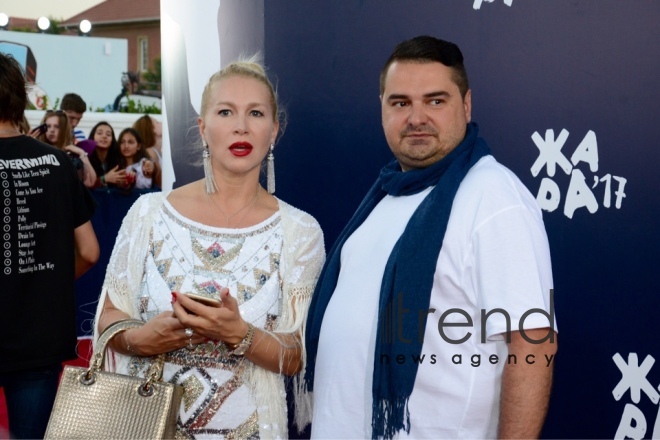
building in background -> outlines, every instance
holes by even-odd
[[[90,20],[92,27],[89,35],[95,37],[122,38],[128,40],[128,69],[131,74],[131,81],[139,81],[141,89],[151,89],[160,90],[160,57],[161,53],[160,10],[160,0],[107,0],[62,22],[60,26],[66,29],[77,30],[82,20]]]
[[[8,22],[7,23],[5,30],[14,31],[25,31],[29,30],[36,33],[37,27],[37,19],[24,18],[11,16],[13,17],[7,17]]]
[[[94,109],[102,108],[108,111],[122,111],[146,113],[160,113],[161,85],[161,61],[160,0],[144,0],[137,2],[130,0],[106,0],[65,20],[51,17],[48,25],[40,31],[37,27],[38,20],[9,16],[0,11],[0,29],[32,34],[37,33],[65,36],[85,35],[102,39],[121,39],[127,42],[126,69],[117,75],[113,83],[120,86],[122,92],[109,102],[94,100]],[[77,53],[69,44],[58,48],[54,53]],[[0,42],[5,40],[9,43],[16,43],[17,36],[3,38],[0,31]],[[81,22],[88,22],[92,29],[82,29]],[[39,109],[45,107],[45,102],[34,106]],[[105,55],[110,55],[108,47],[103,48]]]

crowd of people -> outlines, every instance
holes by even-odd
[[[135,121],[132,127],[125,129],[117,136],[111,124],[105,121],[98,122],[92,129],[88,138],[78,125],[87,109],[85,101],[76,93],[67,93],[62,98],[59,110],[46,110],[39,126],[32,129],[25,116],[19,126],[21,132],[66,152],[76,169],[81,181],[88,189],[105,188],[118,188],[123,190],[142,189],[160,189],[162,185],[161,175],[162,123],[146,114]]]
[[[89,139],[97,143],[91,156],[90,161],[98,177],[92,188],[100,188],[143,189],[160,188],[162,184],[161,175],[161,122],[153,120],[149,115],[144,115],[135,122],[133,127],[122,130],[118,137],[110,123],[103,121],[96,124],[90,131]]]
[[[176,423],[176,438],[288,438],[291,419],[301,428],[312,422],[312,438],[534,438],[540,435],[549,400],[553,369],[538,363],[510,362],[515,357],[553,358],[557,348],[554,322],[538,316],[527,318],[531,311],[549,311],[552,282],[549,247],[539,206],[518,178],[495,160],[472,118],[472,96],[460,49],[453,43],[424,35],[398,44],[380,72],[382,126],[394,159],[385,167],[326,257],[323,233],[317,220],[274,196],[273,150],[283,121],[277,95],[258,56],[233,61],[211,76],[202,94],[198,126],[201,144],[186,147],[203,162],[204,178],[171,191],[143,194],[126,214],[110,257],[94,320],[94,341],[109,326],[131,317],[144,323],[119,334],[109,343],[108,366],[119,374],[144,377],[154,356],[165,355],[163,379],[185,389]],[[57,255],[70,259],[60,293],[73,311],[72,274],[80,275],[95,259],[95,238],[88,227],[94,204],[83,204],[85,187],[152,188],[161,184],[160,126],[146,115],[118,134],[108,122],[99,122],[88,135],[94,149],[73,134],[85,108],[78,106],[44,114],[42,131],[29,131],[21,124],[23,113],[8,95],[0,93],[0,134],[0,153],[8,166],[32,166],[51,150],[64,180],[77,193],[75,216],[62,227],[75,235]],[[23,322],[50,323],[52,299],[35,306],[24,259],[5,267],[12,315],[0,319],[0,352],[21,357],[0,363],[0,386],[6,387],[11,431],[17,436],[42,437],[53,396],[53,373],[38,414],[28,408],[36,396],[8,386],[12,379],[47,364],[54,373],[72,351],[63,349],[44,360],[37,349],[16,342],[27,336],[13,313],[30,310]],[[479,369],[457,368],[454,358],[496,353],[508,362]],[[480,338],[460,330],[486,311],[490,310]],[[292,376],[293,413],[287,404],[285,376]],[[0,68],[0,92],[15,68],[7,61],[6,72]],[[22,194],[22,173],[4,177]],[[401,363],[400,359],[423,359],[426,352],[434,361]],[[261,169],[267,168],[267,189],[260,184]],[[451,308],[452,314],[432,319],[434,312]],[[50,246],[44,235],[34,245]],[[40,283],[51,280],[39,271]],[[43,141],[26,138],[21,131]],[[78,240],[87,240],[89,251]]]

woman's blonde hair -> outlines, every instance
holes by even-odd
[[[237,76],[253,78],[267,86],[270,96],[270,102],[273,113],[273,122],[280,122],[280,130],[283,131],[284,127],[285,117],[284,113],[280,108],[277,95],[275,88],[267,76],[265,67],[263,66],[261,54],[257,53],[250,56],[242,56],[237,60],[229,64],[222,69],[211,76],[203,91],[200,112],[202,118],[208,109],[211,91],[212,86],[217,82],[228,77]]]

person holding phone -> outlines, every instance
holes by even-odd
[[[47,123],[43,123],[31,130],[29,132],[32,137],[36,138],[45,134],[47,130]]]
[[[112,361],[120,373],[143,376],[151,356],[166,353],[163,379],[185,387],[177,424],[177,437],[288,438],[288,422],[284,375],[295,376],[306,364],[301,338],[310,299],[325,257],[322,231],[314,218],[273,196],[273,168],[268,166],[271,185],[268,192],[258,182],[267,154],[272,165],[272,150],[281,126],[276,93],[257,57],[231,63],[213,75],[204,89],[198,122],[202,145],[198,157],[202,158],[205,178],[172,191],[167,197],[161,193],[144,194],[129,211],[122,225],[107,270],[96,317],[95,337],[113,322],[131,317],[145,320],[145,326],[126,331],[111,341]]]
[[[89,160],[88,155],[83,149],[75,145],[72,132],[68,118],[62,110],[47,110],[40,124],[31,134],[35,138],[66,152],[69,157],[78,171],[80,178],[87,188],[92,188],[96,181],[96,173],[92,165]]]

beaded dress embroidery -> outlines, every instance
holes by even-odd
[[[166,233],[154,232],[158,221],[177,216],[171,207],[163,207],[166,202],[164,193],[157,192],[141,196],[128,212],[118,233],[108,266],[95,316],[94,341],[99,339],[98,327],[106,299],[111,300],[114,306],[131,318],[143,319],[148,315],[140,313],[140,304],[148,313],[150,301],[141,299],[144,293],[149,293],[145,286],[146,280],[153,279],[156,273],[164,280],[157,268],[154,257],[158,248],[153,246],[154,237],[166,237]],[[179,224],[192,230],[201,228],[211,234],[224,233],[249,233],[278,221],[274,227],[281,231],[281,239],[278,277],[281,284],[281,311],[274,323],[275,335],[283,333],[297,333],[303,341],[307,311],[325,256],[323,235],[319,225],[313,217],[279,199],[279,213],[253,228],[238,231],[209,229],[179,217]],[[287,396],[282,375],[256,366],[247,360],[241,367],[245,370],[243,382],[248,383],[257,407],[260,438],[288,438]],[[311,396],[298,376],[293,376],[292,387],[295,404],[292,416],[300,428],[311,422]],[[184,437],[211,438],[256,436],[235,429],[243,422],[235,421],[232,417],[233,428],[218,428],[219,434],[203,434],[205,427],[196,425],[187,430],[182,426],[190,419],[182,416],[179,436]],[[138,367],[129,368],[134,359],[110,349],[105,361],[108,371],[128,374],[129,369],[137,371]],[[146,295],[152,298],[160,298],[160,309],[171,310],[170,297],[166,288],[161,295]],[[188,254],[193,255],[191,234],[183,233],[188,239]],[[212,424],[226,413],[211,410],[215,415]],[[197,284],[204,283],[198,275],[189,275]],[[230,407],[225,400],[219,411],[228,411]],[[301,359],[303,372],[306,359],[304,348]],[[243,270],[232,263],[230,271]],[[172,268],[174,260],[161,262]],[[181,274],[169,272],[167,273],[171,279]],[[218,283],[226,277],[220,276],[213,279]],[[175,373],[166,373],[165,378],[173,378]],[[166,255],[158,253],[158,262]],[[146,278],[147,262],[151,268]],[[221,243],[226,254],[230,251]],[[217,429],[207,424],[208,429]],[[169,252],[164,245],[162,250]]]
[[[214,228],[193,222],[183,217],[165,201],[154,222],[137,306],[141,317],[145,321],[164,311],[171,311],[171,292],[192,293],[218,298],[220,289],[226,286],[237,299],[242,317],[256,327],[270,331],[274,330],[282,308],[281,285],[279,271],[282,236],[279,212],[257,225],[239,230]],[[259,413],[255,399],[245,379],[248,360],[229,355],[223,343],[210,342],[196,346],[194,350],[183,349],[167,354],[163,379],[184,386],[184,394],[177,424],[177,438],[259,438]],[[129,364],[129,374],[142,376],[148,365],[148,359],[136,357]]]

